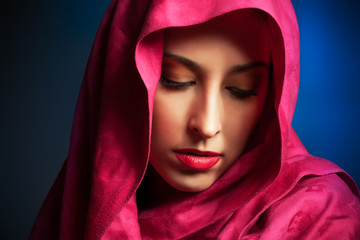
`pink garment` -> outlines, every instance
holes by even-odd
[[[103,20],[94,43],[81,89],[75,115],[68,158],[41,209],[31,234],[30,239],[238,239],[360,239],[360,207],[359,192],[353,180],[339,167],[328,161],[308,154],[291,126],[298,91],[299,71],[299,33],[295,13],[289,0],[213,0],[205,1],[183,0],[120,0],[113,0]],[[139,204],[135,197],[140,184],[146,189],[145,172],[148,166],[153,99],[161,70],[163,39],[163,28],[194,25],[235,10],[250,8],[261,10],[267,13],[272,36],[273,83],[271,97],[246,151],[209,189],[198,193],[188,193],[176,191],[160,203],[150,208],[140,209]]]

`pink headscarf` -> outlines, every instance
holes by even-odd
[[[80,93],[75,115],[68,158],[41,209],[29,239],[222,239],[353,239],[360,238],[360,203],[358,190],[352,179],[335,164],[308,154],[296,135],[291,125],[297,96],[299,76],[299,33],[295,13],[289,0],[213,0],[205,1],[183,0],[143,0],[139,1],[123,0],[114,0],[105,15],[95,40]],[[269,27],[272,34],[272,102],[268,102],[266,108],[249,144],[248,150],[207,190],[197,193],[176,192],[165,201],[150,209],[139,210],[136,201],[136,192],[142,181],[148,165],[153,102],[158,80],[160,76],[163,50],[163,29],[176,26],[187,26],[201,23],[232,11],[251,8],[267,13]]]

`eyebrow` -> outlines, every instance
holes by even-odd
[[[197,71],[202,70],[202,67],[200,65],[193,61],[187,58],[177,55],[172,54],[165,52],[163,56],[171,59],[181,63],[190,68]]]
[[[268,69],[268,64],[263,61],[257,61],[253,62],[241,65],[237,65],[230,69],[229,73],[239,73],[244,72],[255,68],[266,67],[264,68]]]
[[[230,69],[229,74],[236,73],[246,72],[247,71],[255,68],[264,67],[268,70],[268,65],[266,62],[262,61],[254,61],[256,62],[252,62],[240,65],[236,65]],[[190,68],[194,70],[199,71],[203,70],[202,66],[195,62],[187,58],[177,55],[175,55],[170,53],[164,52],[163,56],[171,59],[181,63]]]

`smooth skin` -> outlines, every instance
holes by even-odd
[[[256,125],[263,110],[268,90],[270,57],[269,36],[266,23],[262,17],[255,14],[242,12],[228,14],[199,25],[165,29],[164,54],[162,66],[162,74],[155,96],[151,142],[150,163],[164,180],[173,187],[181,191],[196,192],[205,190],[215,183],[226,171],[242,155],[253,130]],[[216,152],[221,155],[220,161],[210,169],[198,170],[190,168],[179,161],[173,152],[178,149],[192,149]],[[235,26],[234,22],[238,23],[236,29],[226,26]]]

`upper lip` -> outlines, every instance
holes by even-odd
[[[174,150],[174,152],[184,154],[188,154],[200,156],[221,156],[221,154],[217,152],[209,151],[203,151],[195,149],[178,149]]]

